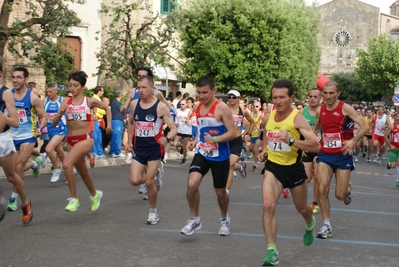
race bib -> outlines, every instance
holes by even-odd
[[[241,126],[242,124],[243,116],[241,115],[233,115],[233,118],[235,126]]]
[[[84,106],[73,106],[71,105],[67,107],[67,114],[68,120],[85,121],[87,120],[87,115]]]
[[[323,133],[323,139],[324,147],[327,148],[337,148],[342,147],[342,141],[340,135],[340,133]]]
[[[285,142],[281,141],[278,135],[278,132],[273,132],[269,131],[267,132],[268,144],[268,148],[273,151],[284,152],[289,152],[291,151],[291,147],[287,144]]]
[[[29,122],[28,121],[27,115],[25,109],[18,109],[17,107],[17,113],[18,119],[20,124],[25,123]]]
[[[52,123],[53,119],[57,116],[57,113],[48,113],[46,114],[48,119],[48,123]]]
[[[135,125],[135,132],[137,137],[154,137],[155,135],[155,129],[154,122],[149,122],[138,121]]]
[[[197,146],[199,153],[203,155],[203,156],[210,157],[217,157],[219,156],[219,152],[218,145],[216,144],[210,144],[199,142]]]
[[[399,133],[395,133],[393,136],[393,142],[398,143],[399,143]]]

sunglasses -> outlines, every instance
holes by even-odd
[[[237,99],[239,97],[235,96],[228,96],[228,99]]]

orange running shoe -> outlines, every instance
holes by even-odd
[[[30,200],[26,206],[22,206],[21,204],[21,209],[23,213],[22,220],[24,224],[26,224],[30,223],[33,217],[33,214],[31,210],[31,202]]]
[[[95,161],[96,155],[92,154],[91,153],[90,162],[90,167],[93,168],[95,167]]]

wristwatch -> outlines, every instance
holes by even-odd
[[[288,145],[291,146],[294,144],[295,140],[292,136],[291,138],[290,136]]]

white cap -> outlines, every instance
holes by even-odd
[[[237,96],[235,97],[240,97],[240,93],[236,90],[232,89],[233,90],[229,90],[228,95],[230,95],[231,94]]]

